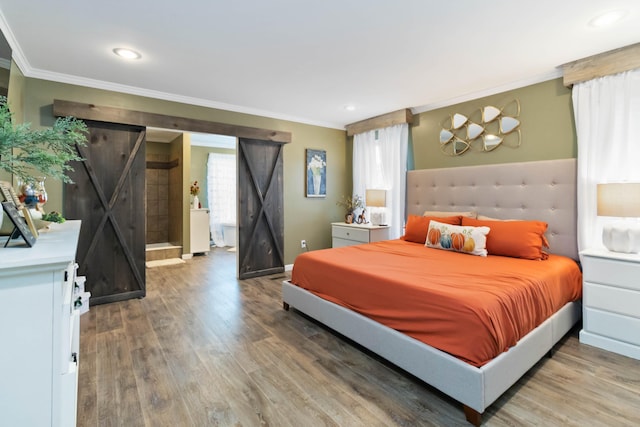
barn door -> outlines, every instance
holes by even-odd
[[[88,121],[89,134],[87,146],[78,148],[79,153],[86,161],[72,165],[76,171],[70,174],[73,184],[66,184],[64,202],[65,214],[68,218],[83,220],[77,255],[79,266],[79,274],[87,276],[87,288],[92,293],[91,304],[99,304],[145,296],[145,127]]]
[[[283,143],[253,139],[239,138],[238,163],[238,270],[238,277],[242,279],[276,273],[284,271],[284,229],[283,206]]]

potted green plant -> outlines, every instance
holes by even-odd
[[[13,124],[13,115],[9,108],[6,98],[0,96],[0,169],[10,173],[25,182],[34,181],[36,177],[45,176],[67,182],[72,182],[66,173],[73,170],[69,162],[82,160],[76,149],[76,144],[84,145],[87,140],[86,136],[87,128],[84,122],[72,117],[57,118],[53,127],[31,131],[29,123]]]
[[[76,145],[85,145],[87,140],[87,128],[84,122],[73,117],[57,118],[51,128],[31,130],[29,123],[15,124],[6,97],[0,96],[0,169],[13,175],[22,182],[34,183],[42,180],[44,176],[60,180],[67,183],[72,182],[67,173],[73,170],[68,162],[84,160],[78,155]],[[0,215],[0,225],[2,222],[2,215]]]

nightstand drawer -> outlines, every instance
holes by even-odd
[[[584,306],[589,307],[634,317],[640,319],[640,293],[635,291],[586,282],[584,284],[583,302]],[[640,335],[640,329],[637,333]]]
[[[332,237],[366,243],[370,242],[369,241],[369,229],[359,229],[354,227],[350,227],[332,226]]]
[[[589,308],[585,308],[584,314],[583,325],[585,331],[612,339],[636,345],[640,345],[640,319],[625,316]]]
[[[630,289],[640,291],[640,264],[636,263],[596,257],[588,257],[588,261],[583,262],[583,269],[584,281],[593,283],[597,283]]]

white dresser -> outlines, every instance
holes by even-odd
[[[54,426],[67,427],[76,425],[78,359],[79,353],[79,309],[74,306],[75,258],[81,221],[68,221],[63,224],[52,224],[52,229],[41,234],[33,248],[28,248],[21,239],[11,241],[8,248],[0,248],[0,426]]]
[[[332,248],[341,247],[359,244],[375,242],[389,239],[389,226],[374,226],[370,224],[349,224],[342,222],[332,223]]]
[[[210,251],[210,231],[209,209],[190,209],[190,231],[191,253],[205,253]]]
[[[630,357],[640,359],[640,255],[617,253],[602,249],[581,251],[584,283],[583,288],[583,328],[580,334],[580,342]]]

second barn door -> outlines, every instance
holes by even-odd
[[[238,277],[241,279],[284,272],[283,158],[284,143],[256,139],[238,138],[238,147]]]

